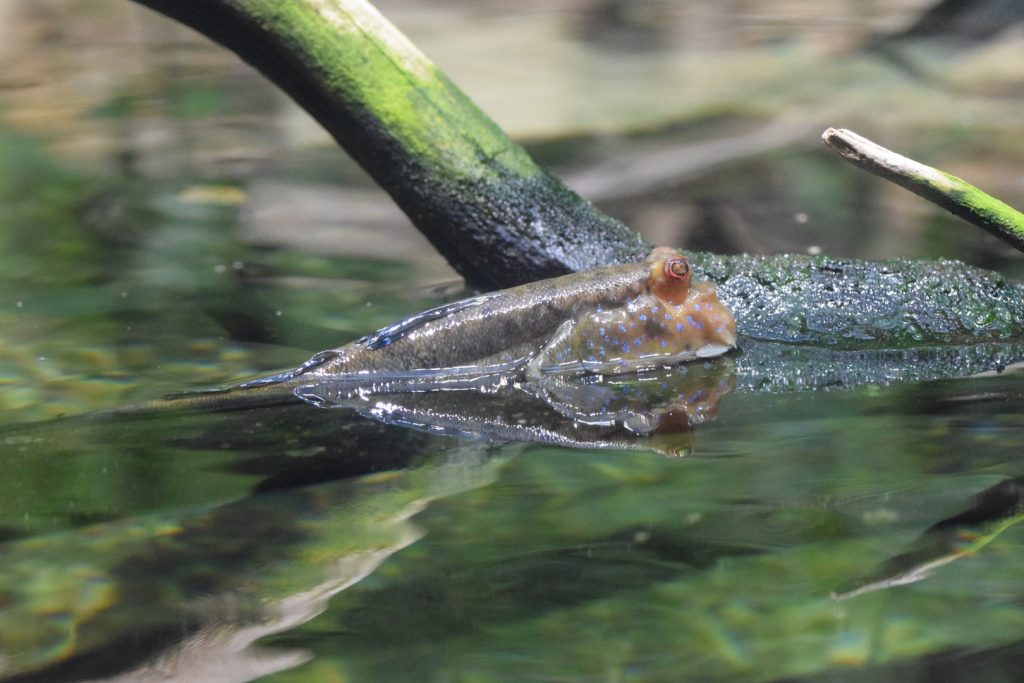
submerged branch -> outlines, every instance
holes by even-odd
[[[893,152],[849,130],[829,128],[821,135],[824,143],[856,166],[889,180],[1004,240],[1019,250],[1024,251],[1024,214],[977,188],[956,177]]]

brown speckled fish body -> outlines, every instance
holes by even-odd
[[[321,352],[296,369],[217,390],[189,393],[116,411],[126,413],[174,409],[234,409],[304,398],[303,388],[337,380],[348,393],[392,393],[405,390],[428,391],[432,388],[482,387],[498,378],[537,381],[548,375],[591,373],[613,374],[654,368],[723,353],[735,345],[735,329],[731,313],[719,302],[711,283],[690,283],[689,264],[679,253],[667,248],[658,248],[642,263],[613,266],[532,283],[460,301],[416,314],[342,347]],[[604,344],[604,355],[592,355],[591,345]]]
[[[428,312],[427,320],[405,326],[403,321],[378,333],[325,353],[331,357],[311,371],[317,375],[332,375],[354,373],[385,373],[419,369],[498,365],[517,362],[531,355],[544,345],[564,322],[599,308],[614,308],[646,290],[646,266],[641,263],[608,267],[532,283],[437,308],[440,317],[433,318]]]
[[[679,253],[660,247],[643,263],[613,266],[537,282],[439,307],[397,323],[343,347],[318,354],[296,375],[322,377],[345,375],[385,376],[396,373],[463,368],[518,369],[528,364],[531,378],[554,372],[624,372],[720,354],[735,346],[735,326],[731,314],[719,301],[711,283],[690,283],[689,265]]]
[[[568,333],[548,343],[532,364],[536,374],[587,372],[614,373],[632,371],[720,355],[735,346],[735,324],[731,314],[718,300],[715,288],[708,283],[695,283],[684,300],[679,303],[668,302],[649,292],[643,292],[615,309],[597,311],[574,321]]]

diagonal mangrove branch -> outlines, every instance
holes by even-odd
[[[889,180],[1004,240],[1019,250],[1024,251],[1024,214],[979,189],[956,177],[893,152],[849,130],[829,128],[821,135],[824,143],[856,166]]]
[[[553,275],[642,258],[650,245],[623,224],[599,212],[541,169],[426,58],[365,0],[134,0],[193,27],[253,64],[315,117],[378,182],[457,270],[473,283],[486,287],[504,287]],[[1024,287],[958,262],[867,262],[796,256],[721,256],[691,253],[696,273],[717,283],[722,300],[734,310],[739,331],[749,339],[841,349],[904,349],[933,344],[1001,344],[1020,337],[1024,328]],[[982,213],[995,205],[968,197]],[[1017,362],[1016,352],[996,365]]]
[[[240,55],[296,100],[387,191],[415,225],[465,278],[485,287],[502,287],[615,262],[634,260],[646,254],[650,247],[636,232],[597,210],[543,170],[403,35],[365,0],[134,0],[193,28]]]

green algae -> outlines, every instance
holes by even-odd
[[[490,482],[500,461],[469,458],[452,458],[443,465],[325,483],[317,487],[230,498],[206,490],[204,505],[177,505],[71,530],[46,533],[6,542],[0,564],[0,677],[42,671],[44,677],[60,678],[65,665],[76,671],[75,658],[89,657],[123,641],[133,641],[132,654],[117,663],[117,668],[139,663],[168,645],[167,636],[183,644],[182,662],[195,657],[189,638],[207,636],[214,651],[225,633],[237,632],[236,644],[294,626],[297,613],[310,619],[325,608],[328,597],[360,581],[389,555],[418,539],[420,532],[408,519],[433,499]],[[120,427],[153,443],[174,442],[182,422],[144,419]],[[409,433],[405,443],[421,454],[438,449],[422,448],[422,437]],[[91,439],[103,441],[102,425],[93,422]],[[224,627],[239,617],[246,623],[242,628]],[[195,486],[190,477],[180,477],[184,486]],[[259,651],[250,654],[251,662],[259,659]],[[35,462],[37,469],[50,469],[43,463]]]
[[[540,168],[376,10],[364,0],[304,0],[282,4],[265,0],[218,0],[206,3],[182,3],[169,0],[136,0],[194,27],[253,64],[307,110],[390,196],[453,267],[474,284],[494,288],[590,268],[643,254],[648,244],[621,222],[601,213]]]
[[[1024,251],[1024,214],[998,199],[954,176],[942,173],[951,186],[945,189],[951,205],[950,210],[1013,245],[1019,250]]]
[[[905,259],[870,261],[819,256],[790,255],[770,256],[695,254],[691,255],[697,273],[717,283],[720,298],[734,311],[739,333],[760,340],[851,348],[906,348],[942,344],[962,344],[1019,339],[1024,333],[1024,286],[1009,281],[999,274],[952,260],[924,261]]]
[[[319,73],[325,85],[382,127],[403,147],[406,154],[431,166],[436,173],[474,178],[487,174],[488,166],[497,165],[524,178],[541,173],[523,149],[514,143],[431,63],[416,47],[381,16],[369,3],[358,0],[337,0],[333,2],[280,3],[269,0],[237,0],[233,4],[269,29],[300,54],[308,67]]]

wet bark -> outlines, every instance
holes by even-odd
[[[651,247],[636,232],[593,207],[539,167],[393,26],[364,0],[134,0],[198,30],[254,66],[308,111],[393,199],[459,273],[478,287],[497,288],[643,257]]]

